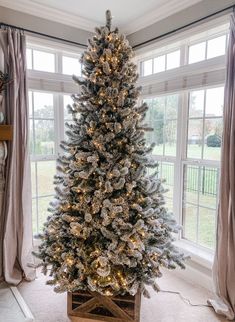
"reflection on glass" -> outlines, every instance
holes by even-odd
[[[218,88],[214,88],[208,89],[206,91],[206,107],[205,112],[206,116],[222,116],[223,112],[224,98],[224,87],[216,87]]]
[[[220,160],[220,156],[222,140],[223,125],[222,118],[217,118],[215,119],[211,118],[209,119],[205,119],[205,126],[204,132],[205,130],[204,141],[204,159],[215,160]]]
[[[35,127],[35,152],[34,152],[37,156],[37,154],[50,155],[55,154],[55,136],[54,125],[54,121],[50,120],[36,120],[34,121]]]
[[[180,65],[180,50],[176,50],[178,51],[175,51],[171,53],[167,54],[167,70],[179,67]]]
[[[79,58],[70,57],[66,56],[63,56],[62,59],[62,72],[63,74],[72,75],[81,76],[81,65],[79,61]]]
[[[183,206],[183,237],[191,241],[196,242],[197,240],[197,207],[190,204],[185,203]]]
[[[154,58],[154,73],[156,73],[160,72],[165,71],[165,55],[164,55]]]
[[[41,51],[37,50],[33,50],[33,60],[34,66],[33,66],[35,70],[49,72],[55,72],[55,54]]]
[[[153,63],[152,59],[145,61],[141,64],[143,64],[143,76],[147,76],[152,74],[152,63]]]
[[[216,212],[217,211],[202,207],[199,207],[199,223],[198,236],[198,240],[199,244],[212,249],[215,247],[215,220]]]
[[[226,43],[226,35],[224,35],[210,40],[208,40],[207,51],[207,57],[208,59],[211,58],[226,54],[225,53]]]
[[[203,116],[204,106],[204,95],[205,91],[204,90],[200,90],[198,91],[192,91],[190,94],[189,114],[189,117],[201,117]]]
[[[204,60],[205,60],[206,46],[206,42],[202,42],[197,44],[189,46],[189,64],[198,62]]]
[[[49,93],[38,92],[34,92],[33,94],[34,100],[34,118],[45,118],[45,119],[54,117],[53,100],[53,94]]]
[[[203,121],[202,119],[190,119],[188,123],[188,136],[187,153],[187,157],[192,158],[202,159],[202,145]]]
[[[56,165],[55,161],[40,161],[42,162],[37,162],[37,166],[38,184],[38,194],[39,196],[50,195],[54,193],[54,189],[53,180],[54,176],[56,173]]]

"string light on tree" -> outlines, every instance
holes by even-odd
[[[134,296],[139,288],[148,297],[145,285],[151,285],[156,289],[155,278],[161,277],[160,266],[172,269],[178,265],[183,267],[184,256],[177,251],[173,244],[172,232],[177,232],[178,228],[173,218],[164,205],[162,181],[155,175],[148,175],[147,169],[157,167],[150,154],[154,146],[146,146],[145,132],[152,129],[142,124],[148,108],[146,104],[137,105],[140,89],[135,86],[138,77],[136,66],[131,62],[133,51],[125,37],[116,29],[111,29],[111,15],[108,10],[106,14],[107,19],[106,26],[96,28],[94,37],[88,41],[88,47],[82,56],[83,78],[73,76],[75,81],[80,87],[80,95],[73,95],[74,105],[67,107],[73,118],[72,124],[68,126],[68,141],[60,143],[65,152],[58,160],[58,173],[55,177],[56,196],[49,206],[50,215],[41,234],[42,242],[36,255],[42,260],[43,271],[46,275],[48,267],[52,278],[48,283],[55,286],[55,291],[60,292],[82,290],[95,291],[106,296],[129,293]]]

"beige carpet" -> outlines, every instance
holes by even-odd
[[[165,293],[156,293],[151,290],[151,299],[142,298],[141,311],[141,322],[208,322],[227,321],[224,319],[216,315],[212,309],[207,307],[193,307],[183,301],[178,295]],[[45,285],[45,277],[40,273],[38,273],[38,278],[34,281],[30,283],[24,282],[18,288],[33,314],[35,318],[35,322],[68,322],[69,320],[66,313],[66,294],[58,294],[54,293],[52,287]],[[182,295],[190,300],[192,304],[206,304],[207,299],[212,296],[207,290],[186,282],[176,276],[171,272],[166,272],[163,277],[159,280],[159,284],[163,290],[180,291]],[[76,322],[87,322],[91,320],[75,319]]]

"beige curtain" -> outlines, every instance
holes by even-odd
[[[231,18],[229,44],[227,60],[227,72],[225,88],[224,123],[221,168],[220,191],[220,197],[217,230],[217,244],[214,262],[213,271],[214,282],[217,298],[209,301],[213,306],[217,313],[225,315],[228,319],[233,320],[235,317],[235,16],[233,12]]]
[[[2,237],[1,253],[2,261],[3,276],[8,283],[17,285],[23,278],[30,280],[34,279],[35,275],[34,269],[28,267],[28,263],[32,262],[31,252],[32,248],[31,189],[29,153],[28,145],[29,141],[28,124],[27,83],[26,85],[26,49],[25,36],[19,31],[9,28],[6,30],[0,30],[0,45],[4,53],[5,70],[9,73],[10,77],[13,81],[8,87],[6,94],[6,100],[5,104],[6,112],[6,122],[13,125],[13,140],[8,143],[8,156],[6,166],[6,178],[3,207],[2,230],[0,234]]]

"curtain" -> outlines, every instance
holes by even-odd
[[[0,30],[0,45],[4,53],[4,59],[5,69],[13,81],[8,86],[6,93],[5,108],[6,122],[13,125],[13,140],[8,142],[8,157],[6,162],[6,166],[4,199],[2,213],[3,217],[0,234],[2,238],[1,252],[3,276],[7,283],[17,285],[23,278],[30,280],[35,279],[35,270],[27,266],[32,260],[31,255],[32,245],[32,231],[31,190],[30,169],[29,150],[28,146],[29,140],[28,121],[29,117],[28,113],[26,74],[26,43],[25,36],[18,30],[8,28],[5,30]]]
[[[216,300],[209,300],[217,313],[225,315],[228,319],[233,320],[235,317],[235,16],[233,12],[231,18],[229,43],[227,61],[227,71],[225,89],[224,112],[224,123],[221,166],[220,191],[217,231],[217,243],[213,269],[213,276],[215,288],[217,296]]]

